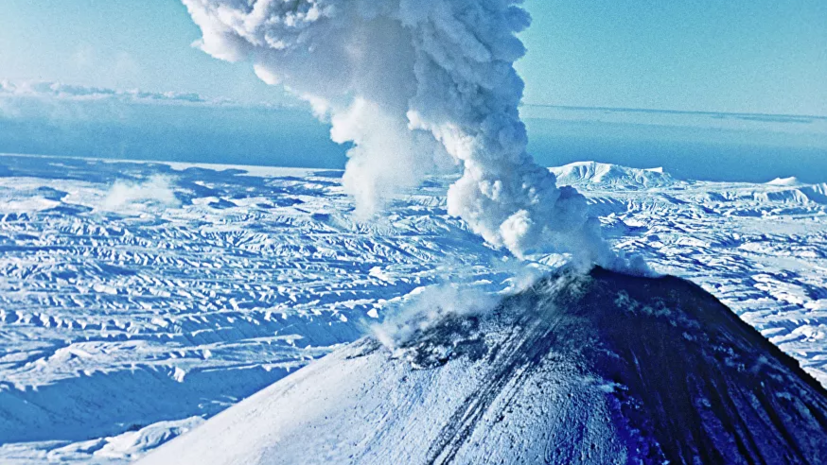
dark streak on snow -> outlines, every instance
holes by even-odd
[[[827,458],[827,396],[823,388],[799,367],[798,363],[774,346],[712,296],[691,283],[672,277],[654,279],[634,278],[596,269],[587,277],[555,276],[541,282],[524,294],[507,299],[490,316],[506,334],[500,343],[484,345],[469,353],[453,352],[451,358],[467,355],[478,359],[482,350],[493,368],[488,379],[456,408],[429,449],[427,464],[452,463],[484,419],[502,417],[519,388],[552,353],[567,353],[582,361],[582,370],[614,383],[612,420],[616,433],[624,439],[634,463],[743,463],[747,464],[820,463]],[[476,320],[469,330],[455,317],[420,337],[415,348],[422,352],[420,364],[441,341],[456,347],[458,333],[482,342]],[[578,463],[579,458],[550,442],[546,448],[545,463]],[[582,423],[574,423],[570,433],[575,441],[583,441]]]

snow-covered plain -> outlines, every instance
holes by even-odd
[[[487,246],[457,220],[447,216],[444,198],[451,176],[431,178],[424,186],[396,198],[385,218],[358,225],[347,216],[353,204],[343,192],[337,171],[91,160],[3,155],[0,164],[0,463],[29,463],[56,460],[90,463],[123,463],[133,459],[341,345],[354,340],[424,286],[456,282],[472,284],[488,292],[506,292],[560,263],[560,257],[533,257],[532,273]],[[804,366],[822,385],[827,385],[827,184],[807,185],[788,178],[765,184],[680,181],[661,171],[582,163],[553,169],[562,184],[575,185],[589,197],[615,247],[643,254],[655,270],[686,278],[704,287]]]

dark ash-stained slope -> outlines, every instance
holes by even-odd
[[[827,397],[823,389],[792,360],[700,287],[676,278],[638,278],[595,268],[587,277],[564,272],[546,279],[523,293],[506,299],[487,315],[448,318],[392,352],[369,338],[346,348],[273,385],[149,456],[146,463],[546,463],[561,464],[685,463],[774,464],[827,462]]]
[[[550,308],[568,309],[563,313],[585,319],[586,325],[571,324],[570,331],[593,332],[574,339],[584,342],[590,336],[595,344],[583,344],[580,350],[587,365],[596,373],[622,387],[616,391],[622,419],[649,435],[659,444],[660,452],[672,463],[757,463],[824,463],[827,459],[827,399],[823,387],[801,369],[797,361],[782,352],[711,295],[692,283],[673,277],[654,279],[635,278],[595,269],[583,295],[566,291],[556,293],[555,302]]]

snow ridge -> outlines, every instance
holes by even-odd
[[[576,162],[561,167],[549,168],[557,176],[558,184],[578,186],[584,184],[599,185],[607,188],[640,189],[671,186],[676,182],[669,174],[664,172],[662,168],[639,169],[610,164],[593,162]]]

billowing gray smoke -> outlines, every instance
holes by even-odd
[[[416,186],[427,173],[451,160],[462,165],[465,173],[448,191],[448,213],[462,218],[491,245],[506,248],[519,258],[532,251],[571,252],[583,262],[618,268],[621,263],[601,238],[598,221],[590,216],[584,197],[571,188],[557,188],[555,176],[535,163],[526,150],[527,134],[518,112],[524,85],[512,64],[526,52],[516,34],[530,24],[529,14],[517,5],[520,0],[183,0],[204,35],[197,45],[212,56],[229,61],[253,61],[257,75],[268,84],[281,84],[290,92],[311,103],[321,119],[330,119],[332,138],[339,143],[353,142],[344,180],[347,191],[355,197],[358,215],[369,216],[376,212],[396,189]]]

